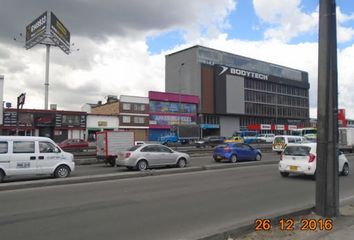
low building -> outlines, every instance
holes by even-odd
[[[19,109],[19,110],[12,108],[4,109],[3,118],[3,125],[1,128],[2,135],[15,135],[17,134],[23,136],[45,136],[50,138],[57,142],[67,139],[78,138],[83,139],[85,138],[86,124],[86,112],[68,111],[48,110],[26,109]]]
[[[94,142],[96,139],[96,132],[111,130],[117,131],[119,127],[119,116],[117,115],[112,115],[92,114],[88,114],[87,117],[86,140],[90,142]]]
[[[139,140],[144,141],[148,140],[149,116],[149,98],[145,97],[120,95],[119,116],[119,130],[133,131],[135,135],[135,140]]]

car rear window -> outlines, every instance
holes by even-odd
[[[134,151],[143,145],[140,145],[142,144],[138,145],[135,145],[127,149],[127,151]]]
[[[284,155],[301,156],[308,156],[311,148],[307,146],[287,146],[284,151]]]

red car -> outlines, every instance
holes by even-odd
[[[62,148],[64,150],[79,151],[83,151],[83,150],[88,148],[88,142],[82,139],[67,139],[58,144],[60,148]]]

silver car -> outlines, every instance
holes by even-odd
[[[188,154],[175,151],[168,147],[160,144],[143,144],[141,145],[137,145],[130,148],[126,151],[122,151],[118,153],[116,161],[116,166],[124,166],[130,169],[137,169],[141,171],[145,170],[148,168],[160,166],[176,166],[181,168],[185,167],[189,164],[190,160],[190,156]]]

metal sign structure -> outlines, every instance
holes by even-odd
[[[48,103],[49,81],[49,66],[50,50],[50,46],[55,46],[60,48],[64,53],[69,54],[70,52],[70,32],[59,19],[55,16],[53,12],[47,11],[38,17],[28,25],[26,27],[26,37],[25,48],[29,49],[33,47],[38,44],[42,44],[46,45],[46,60],[45,83],[45,109],[48,109]]]
[[[29,49],[38,44],[43,44],[47,45],[56,46],[62,49],[66,54],[70,54],[70,32],[65,26],[56,16],[53,12],[46,11],[28,25],[26,27],[26,37],[25,48]]]

